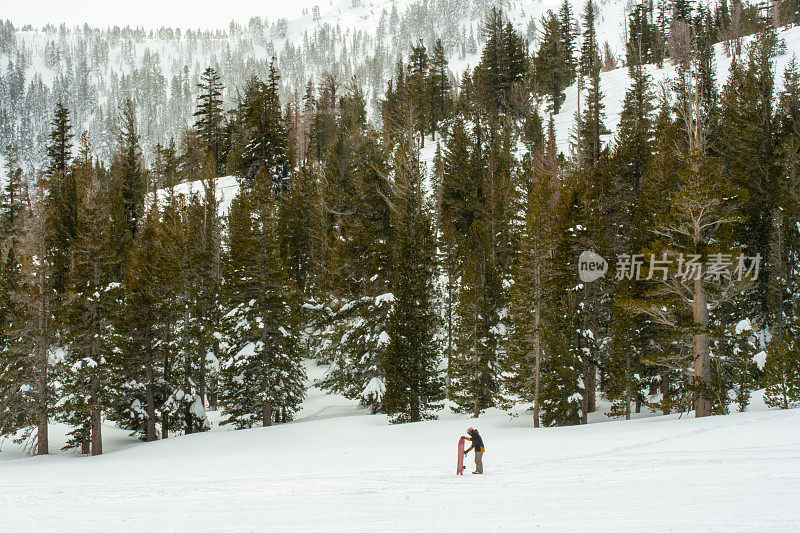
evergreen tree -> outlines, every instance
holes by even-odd
[[[652,159],[654,130],[653,97],[649,78],[641,65],[632,66],[633,83],[626,93],[617,133],[616,149],[611,161],[613,171],[618,177],[612,186],[611,199],[607,215],[611,224],[611,242],[615,257],[639,253],[647,240],[646,225],[640,214],[640,198],[644,179]],[[609,347],[609,361],[606,368],[606,395],[612,402],[611,413],[630,419],[632,412],[632,401],[639,408],[644,400],[641,391],[646,370],[643,365],[650,336],[647,321],[632,308],[632,302],[642,297],[641,284],[630,280],[622,280],[615,289],[612,331],[612,341]]]
[[[772,342],[768,347],[763,379],[765,387],[764,400],[766,405],[786,409],[796,406],[800,403],[800,352],[798,352],[796,337],[792,337]]]
[[[391,253],[392,231],[390,203],[393,195],[388,179],[388,164],[384,146],[375,132],[357,130],[348,134],[341,133],[327,160],[326,176],[327,186],[325,201],[332,215],[329,221],[329,282],[332,288],[329,305],[331,316],[326,338],[329,348],[323,353],[322,362],[329,365],[329,370],[322,382],[325,387],[360,401],[374,410],[381,409],[385,383],[381,360],[388,343],[386,338],[389,318],[394,300],[390,283],[394,272]]]
[[[642,66],[634,66],[632,70],[632,83],[624,98],[617,134],[613,159],[616,167],[615,172],[620,174],[621,192],[633,193],[632,197],[627,198],[628,206],[635,208],[641,188],[641,182],[648,169],[648,164],[653,153],[655,97],[652,90],[652,81]],[[629,218],[634,213],[629,212]]]
[[[798,322],[797,279],[789,273],[797,271],[800,246],[795,228],[800,216],[800,206],[797,195],[800,163],[800,73],[796,58],[792,58],[784,74],[783,90],[780,94],[776,114],[777,153],[779,160],[780,179],[774,184],[776,204],[773,208],[769,262],[772,275],[769,284],[768,300],[772,327],[772,338],[766,350],[767,355],[764,367],[763,384],[765,388],[765,402],[772,407],[787,408],[800,401],[800,367],[796,340]]]
[[[669,18],[668,9],[668,0],[656,0],[657,13],[655,18],[654,27],[655,34],[653,55],[653,59],[659,68],[663,68],[663,61],[667,54],[667,45],[668,23]]]
[[[413,107],[416,126],[419,132],[422,144],[424,147],[424,137],[427,131],[430,120],[431,108],[429,85],[429,75],[430,63],[427,51],[421,40],[416,46],[412,46],[412,51],[409,59],[408,74],[406,78],[408,97]]]
[[[773,211],[776,201],[776,184],[777,162],[774,129],[772,55],[775,43],[774,33],[767,32],[758,36],[748,50],[745,65],[735,60],[731,67],[728,81],[723,89],[718,141],[717,141],[726,173],[735,185],[747,193],[741,209],[744,220],[739,229],[738,239],[752,257],[758,254],[767,259],[770,253]],[[767,261],[751,294],[746,316],[760,323],[769,320],[767,307],[768,281],[770,277],[770,265]]]
[[[692,0],[674,0],[672,7],[672,14],[673,20],[687,21],[691,21],[692,15]]]
[[[123,238],[122,242],[129,241],[136,235],[139,224],[144,212],[145,182],[144,175],[141,163],[141,151],[134,104],[129,98],[123,105],[120,120],[120,131],[112,170],[117,172],[121,190],[121,200],[129,237]]]
[[[46,175],[46,220],[51,261],[54,268],[52,282],[55,289],[60,295],[65,291],[69,267],[69,251],[75,239],[76,233],[76,186],[71,166],[72,156],[72,142],[73,136],[69,111],[58,102],[55,108],[48,145],[48,158]]]
[[[10,248],[15,248],[19,238],[27,202],[27,195],[25,178],[20,163],[18,151],[14,146],[10,145],[5,148],[4,153],[6,168],[6,173],[4,187],[0,196],[0,236]]]
[[[58,102],[55,107],[53,115],[47,148],[47,157],[48,161],[46,169],[46,174],[51,176],[59,172],[61,176],[66,176],[72,159],[72,140],[74,136],[71,123],[69,110],[64,106],[62,102]]]
[[[710,415],[718,407],[713,403],[712,362],[710,350],[714,317],[711,312],[741,291],[740,276],[735,275],[735,265],[730,267],[728,273],[711,276],[695,267],[693,263],[702,265],[715,257],[724,259],[726,254],[732,256],[732,224],[738,220],[736,209],[737,190],[721,174],[719,162],[702,154],[700,148],[694,148],[685,157],[685,169],[679,175],[679,188],[670,201],[670,212],[657,218],[656,229],[660,237],[659,243],[651,249],[655,257],[668,259],[678,265],[677,270],[665,276],[661,275],[651,299],[642,310],[674,331],[679,343],[690,341],[692,349],[689,361],[693,366],[693,381],[689,387],[697,417]],[[744,270],[741,281],[745,280],[747,265]]]
[[[111,282],[119,266],[110,232],[110,214],[107,201],[107,192],[101,188],[102,169],[94,167],[89,149],[85,146],[86,152],[75,165],[74,172],[77,190],[76,240],[71,250],[72,263],[64,312],[66,355],[60,363],[61,399],[58,405],[59,418],[73,428],[70,432],[67,447],[81,447],[82,453],[96,455],[102,454],[102,412],[108,398],[108,369],[113,331],[112,319],[116,306],[120,305],[117,285]]]
[[[552,183],[556,177],[557,163],[553,158],[548,156],[543,144],[523,162],[521,182],[526,186],[521,205],[524,216],[519,238],[519,256],[514,268],[514,282],[511,288],[511,314],[512,330],[509,340],[508,356],[505,366],[505,388],[511,395],[532,403],[533,427],[540,427],[540,402],[543,361],[545,357],[544,320],[546,304],[552,296],[548,291],[553,258],[553,240],[551,223],[552,205],[555,195]]]
[[[224,113],[222,107],[222,92],[224,88],[219,75],[214,67],[207,67],[201,77],[200,83],[197,84],[198,92],[197,100],[198,104],[194,115],[197,119],[195,126],[208,154],[214,158],[217,174],[221,173],[225,167],[225,136]]]
[[[653,5],[651,1],[643,1],[636,4],[628,17],[628,40],[626,44],[626,60],[629,69],[641,65],[658,61],[656,49],[658,45],[659,36],[657,27],[653,22],[653,15],[652,11]]]
[[[564,83],[567,87],[575,80],[575,76],[578,65],[578,61],[575,56],[576,42],[578,33],[570,2],[567,0],[563,0],[558,15],[560,40],[562,44],[561,49],[563,56],[565,78]]]
[[[251,427],[257,422],[269,427],[277,415],[284,413],[287,418],[298,408],[304,396],[304,371],[297,347],[297,334],[292,327],[291,287],[280,253],[278,206],[273,190],[271,176],[264,170],[257,175],[252,189],[242,189],[233,201],[228,215],[229,249],[226,286],[226,312],[228,352],[221,363],[220,397],[227,421],[238,428]]]
[[[436,342],[437,318],[434,308],[434,275],[435,271],[434,242],[430,217],[424,204],[421,169],[416,146],[411,134],[407,131],[404,142],[395,150],[393,184],[396,189],[394,232],[395,275],[391,288],[394,300],[387,330],[389,340],[381,362],[385,373],[386,389],[383,398],[384,409],[394,420],[415,422],[431,416],[430,411],[443,396],[438,365],[438,347]]]
[[[581,251],[592,248],[586,246],[588,228],[584,205],[575,184],[565,185],[556,208],[556,222],[554,226],[554,262],[547,290],[556,296],[545,309],[543,332],[547,348],[547,357],[543,360],[540,396],[542,423],[546,426],[574,425],[581,422],[581,409],[586,390],[581,381],[582,331],[581,287],[577,279],[577,261]]]
[[[705,135],[710,146],[716,142],[719,117],[718,104],[718,93],[716,79],[715,52],[713,45],[715,41],[714,29],[709,9],[705,6],[701,6],[695,26],[695,34],[694,41],[697,78],[696,98],[700,100],[700,108],[699,119],[706,131]]]
[[[222,221],[220,217],[220,199],[217,194],[217,183],[211,174],[212,166],[207,162],[203,185],[204,189],[202,209],[194,209],[200,219],[198,223],[199,228],[198,235],[197,256],[193,261],[199,279],[197,296],[196,313],[200,322],[202,345],[197,390],[202,407],[208,402],[212,408],[216,408],[218,373],[212,365],[220,359],[220,339],[222,331],[221,316],[221,297],[223,268],[222,259]]]
[[[748,320],[743,320],[724,333],[731,341],[726,343],[720,343],[723,348],[721,369],[726,382],[723,388],[726,402],[729,388],[731,389],[740,412],[745,411],[749,405],[752,391],[756,389],[756,378],[760,372],[754,359],[761,351],[761,343],[758,332],[754,331]]]
[[[574,171],[565,182],[557,209],[555,260],[549,290],[558,295],[547,315],[547,340],[551,356],[547,360],[542,390],[542,405],[545,425],[566,425],[587,422],[588,414],[595,410],[596,372],[606,340],[609,302],[608,280],[599,280],[589,283],[578,279],[578,260],[583,251],[593,251],[601,255],[608,255],[604,236],[606,232],[605,221],[602,215],[602,182],[605,178],[600,172]]]
[[[441,39],[437,39],[432,51],[429,81],[430,87],[430,101],[431,105],[430,110],[430,131],[435,135],[439,128],[440,123],[448,119],[451,113],[453,104],[452,97],[452,89],[449,75],[447,57]]]
[[[15,346],[14,327],[21,315],[18,300],[20,285],[21,266],[20,261],[23,257],[20,246],[28,215],[24,178],[15,147],[8,146],[4,152],[7,168],[5,187],[0,198],[0,432],[8,436],[31,423],[31,396],[25,394],[31,382],[31,358],[18,351]]]
[[[603,123],[604,113],[603,95],[600,86],[600,60],[594,23],[596,7],[592,0],[588,0],[585,10],[584,19],[584,35],[581,58],[581,76],[585,75],[589,76],[589,86],[585,111],[579,122],[579,143],[580,165],[593,168],[600,158],[601,148],[601,136],[610,133]]]
[[[280,213],[281,243],[282,256],[290,277],[294,282],[300,294],[306,297],[319,296],[326,265],[326,233],[322,189],[322,182],[319,170],[309,164],[305,164],[293,175],[290,186]]]
[[[7,323],[0,370],[0,422],[3,434],[14,435],[18,442],[28,441],[35,435],[37,455],[49,454],[49,436],[48,425],[53,407],[52,372],[50,357],[54,334],[52,317],[56,296],[52,283],[53,267],[49,250],[49,231],[44,177],[37,184],[30,214],[20,239],[18,249],[6,259],[3,279],[10,305],[7,311]]]
[[[159,281],[162,287],[162,299],[160,316],[162,335],[164,379],[163,390],[164,404],[161,408],[162,435],[166,437],[168,429],[191,433],[209,429],[205,408],[208,359],[212,356],[215,333],[219,335],[218,276],[215,271],[215,263],[218,216],[213,179],[215,172],[213,158],[209,157],[205,165],[203,201],[195,194],[187,201],[173,196],[163,210],[159,246],[162,251],[163,271]]]
[[[261,170],[265,169],[270,179],[277,183],[282,181],[285,177],[287,161],[287,139],[279,97],[279,76],[274,60],[270,64],[266,83],[254,77],[248,81],[236,112],[237,130],[234,150],[238,157],[235,164],[239,176],[245,179],[248,184],[252,184]]]
[[[158,387],[162,382],[163,371],[159,330],[162,299],[165,295],[159,281],[162,272],[162,252],[159,246],[160,212],[155,204],[139,222],[139,227],[128,258],[123,287],[123,300],[116,317],[117,346],[110,359],[113,395],[108,416],[123,428],[134,431],[146,442],[157,441],[158,408],[163,398]]]
[[[528,69],[528,62],[526,46],[509,22],[504,22],[501,9],[493,9],[489,14],[483,28],[486,43],[482,52],[481,61],[476,70],[476,77],[483,86],[485,93],[484,98],[495,103],[498,109],[505,105],[505,101],[508,97],[513,84],[523,81],[524,76]]]
[[[510,222],[514,195],[512,175],[514,163],[510,148],[511,144],[510,127],[485,126],[479,118],[473,125],[472,135],[467,137],[469,159],[456,161],[454,156],[462,150],[465,132],[460,132],[461,126],[456,126],[445,155],[445,167],[442,182],[442,225],[455,230],[455,244],[461,279],[458,292],[455,340],[458,356],[449,362],[450,398],[464,410],[470,410],[475,417],[498,401],[499,383],[497,378],[502,357],[502,342],[507,332],[505,317],[506,294],[503,281],[509,273],[511,250]]]
[[[550,10],[542,21],[543,34],[535,60],[536,79],[542,91],[549,97],[552,114],[558,114],[565,97],[564,90],[573,81],[575,69],[569,61],[574,61],[571,49],[565,48],[562,36],[562,27],[557,16]]]
[[[593,0],[587,0],[584,8],[583,19],[583,38],[581,44],[581,51],[579,65],[579,72],[581,76],[591,76],[595,71],[599,71],[601,65],[600,52],[596,31],[595,22],[597,11],[597,7]]]

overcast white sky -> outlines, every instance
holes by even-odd
[[[29,23],[38,28],[48,23],[60,24],[64,22],[71,26],[87,23],[92,26],[124,25],[151,27],[167,26],[186,28],[226,28],[231,20],[246,22],[253,16],[267,17],[271,22],[284,16],[290,19],[300,17],[303,7],[319,5],[323,13],[340,0],[128,0],[0,0],[0,19],[10,19],[17,28]]]

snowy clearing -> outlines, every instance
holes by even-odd
[[[296,423],[242,431],[221,430],[143,444],[108,426],[105,430],[107,455],[93,458],[66,455],[20,458],[20,450],[7,442],[0,456],[0,500],[4,511],[0,530],[15,531],[26,529],[61,531],[111,529],[131,532],[146,529],[186,531],[252,530],[337,531],[450,531],[462,528],[479,531],[541,531],[742,530],[791,531],[800,519],[800,410],[766,411],[756,394],[752,412],[697,419],[672,415],[560,428],[531,429],[527,415],[514,418],[495,410],[477,420],[445,412],[441,420],[391,427],[383,415],[370,415],[347,400],[312,388]],[[479,428],[486,443],[485,476],[455,476],[457,440],[469,424]],[[604,420],[600,412],[592,420]]]

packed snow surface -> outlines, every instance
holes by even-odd
[[[800,410],[768,411],[757,395],[751,412],[697,419],[669,415],[562,428],[531,429],[529,416],[522,411],[517,419],[495,410],[477,420],[444,411],[440,420],[391,426],[384,415],[371,415],[350,401],[312,388],[297,422],[243,431],[226,431],[215,424],[215,431],[142,444],[111,427],[105,427],[106,455],[92,458],[66,454],[22,458],[19,448],[6,444],[0,456],[0,531],[140,530],[214,531],[227,530],[314,531],[534,531],[751,530],[791,531],[800,519]],[[485,475],[455,476],[457,441],[469,425],[477,427],[486,441]],[[63,426],[53,426],[52,433],[64,432]],[[602,413],[594,414],[593,421],[603,421]]]

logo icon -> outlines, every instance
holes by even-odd
[[[608,263],[602,256],[592,251],[583,251],[579,257],[578,262],[578,271],[581,281],[587,283],[595,281],[605,276],[608,270]]]

